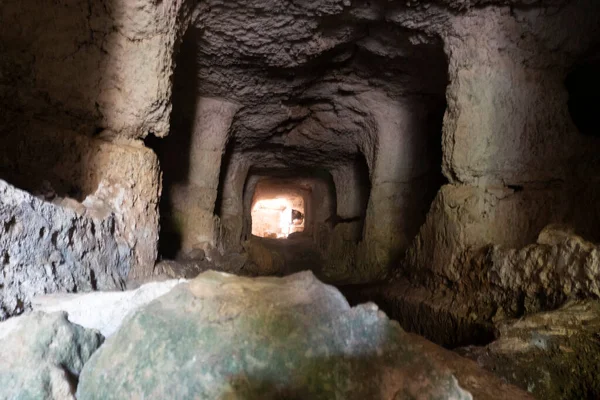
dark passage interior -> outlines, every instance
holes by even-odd
[[[572,119],[580,132],[585,135],[598,137],[600,131],[596,111],[600,105],[600,78],[598,71],[600,68],[600,60],[596,54],[600,50],[594,53],[595,57],[585,60],[575,65],[567,76],[565,84],[569,94],[568,108]]]
[[[332,34],[348,29],[352,33],[328,50],[278,68],[268,49],[256,49],[257,54],[247,55],[227,43],[211,40],[209,31],[189,28],[177,59],[170,138],[147,142],[158,153],[163,171],[163,194],[161,202],[161,257],[166,258],[180,257],[196,248],[216,248],[222,253],[248,253],[259,272],[265,257],[253,258],[249,247],[260,246],[258,239],[301,237],[308,241],[311,255],[319,255],[314,259],[303,257],[305,267],[317,271],[323,260],[326,266],[320,275],[331,282],[365,282],[383,278],[398,262],[423,222],[433,197],[443,182],[441,171],[441,130],[447,80],[447,61],[439,39],[432,37],[416,45],[412,43],[413,32],[388,25],[371,26],[348,23],[346,27],[333,28]],[[287,203],[280,199],[287,192]],[[288,242],[283,253],[293,244]],[[209,12],[207,19],[217,16]]]

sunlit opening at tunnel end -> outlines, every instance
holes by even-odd
[[[252,209],[252,234],[256,236],[267,238],[287,238],[291,233],[304,231],[304,205],[301,197],[295,198],[278,197],[271,199],[261,199],[256,202]]]

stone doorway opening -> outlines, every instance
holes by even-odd
[[[304,231],[304,202],[302,197],[296,196],[281,196],[273,198],[263,198],[257,200],[252,209],[252,234],[256,236],[268,238],[283,239],[287,238],[291,234]]]

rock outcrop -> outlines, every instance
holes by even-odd
[[[524,314],[556,308],[570,298],[592,297],[596,298],[600,295],[597,279],[600,269],[598,246],[590,230],[593,217],[581,224],[569,223],[580,210],[569,206],[572,192],[545,189],[520,191],[506,188],[475,188],[463,185],[446,185],[440,190],[424,225],[404,259],[404,267],[398,274],[415,283],[426,285],[429,290],[456,298],[466,317],[489,320],[495,315],[516,317]],[[528,207],[530,203],[554,205],[551,207]],[[541,225],[542,221],[551,221],[550,225]]]
[[[112,214],[99,218],[39,199],[0,180],[0,271],[0,319],[20,313],[29,308],[32,296],[53,292],[67,292],[99,290],[122,289],[132,264],[132,252],[128,244],[114,235],[116,222]]]
[[[541,232],[536,243],[520,249],[510,249],[497,246],[491,247],[486,255],[487,277],[491,285],[501,291],[509,292],[505,297],[522,299],[521,306],[525,312],[534,312],[542,310],[546,307],[555,307],[563,303],[568,299],[583,298],[591,298],[600,299],[600,246],[585,240],[574,233],[557,226],[549,226]]]
[[[0,336],[2,340],[0,347],[0,400],[39,400],[75,400],[75,391],[81,370],[92,354],[102,343],[104,338],[96,331],[83,328],[68,321],[66,313],[56,313],[48,314],[39,312],[19,318],[13,331],[6,336],[2,336],[3,325],[7,323],[0,324]]]
[[[600,344],[598,340],[600,333],[600,302],[571,302],[558,310],[530,315],[518,320],[505,320],[497,324],[498,339],[484,347],[471,347],[459,349],[459,353],[476,360],[478,364],[516,385],[534,394],[536,398],[552,400],[597,398],[600,394],[600,384],[597,379],[600,362]]]

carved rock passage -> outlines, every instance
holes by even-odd
[[[380,19],[363,5],[350,5],[340,1],[329,1],[313,4],[246,1],[227,2],[209,1],[198,5],[196,19],[184,38],[175,73],[172,130],[164,145],[155,144],[165,170],[165,195],[170,197],[174,224],[180,226],[183,248],[208,239],[228,251],[237,248],[249,229],[245,197],[254,195],[246,190],[255,175],[301,178],[317,173],[332,181],[334,211],[316,226],[315,244],[332,264],[347,254],[350,260],[330,269],[343,268],[343,273],[331,272],[342,280],[368,280],[385,276],[388,263],[407,247],[423,221],[428,202],[439,185],[441,159],[440,140],[447,72],[447,64],[440,38],[435,35],[424,35]],[[199,148],[226,156],[214,161],[209,157],[197,157]],[[180,161],[187,144],[191,147],[189,164]],[[220,165],[220,185],[211,177]],[[219,215],[219,221],[213,221],[205,216]],[[203,145],[195,145],[201,137],[207,137]],[[199,208],[182,218],[193,207]],[[178,174],[183,168],[190,174]],[[224,112],[235,108],[235,114]]]
[[[271,172],[317,167],[332,175],[337,195],[332,223],[321,227],[324,234],[316,240],[339,280],[376,281],[400,263],[407,249],[411,250],[405,269],[432,270],[442,280],[456,281],[468,273],[466,263],[460,263],[465,248],[477,248],[490,243],[526,245],[550,222],[569,222],[587,234],[595,235],[598,212],[588,221],[576,212],[569,213],[570,199],[578,196],[591,205],[598,196],[595,190],[582,191],[582,184],[598,181],[593,150],[599,140],[581,136],[569,118],[564,80],[570,68],[594,49],[598,23],[597,3],[588,1],[498,5],[491,1],[408,2],[355,2],[331,1],[285,4],[247,0],[228,2],[214,0],[198,4],[196,17],[184,40],[175,77],[173,121],[170,140],[181,143],[181,137],[205,135],[204,104],[214,101],[229,109],[238,104],[235,114],[214,114],[212,134],[219,134],[222,152],[220,189],[215,180],[203,184],[201,193],[191,186],[192,175],[177,181],[182,186],[166,187],[166,192],[174,198],[178,219],[199,192],[209,200],[221,197],[214,210],[210,200],[194,215],[219,215],[219,221],[199,216],[194,228],[183,227],[180,233],[186,243],[209,240],[233,250],[244,237],[243,192],[256,167]],[[434,195],[443,181],[438,174],[440,167],[456,191],[438,195],[441,208],[462,203],[461,193],[478,197],[480,204],[453,228],[453,215],[431,214],[431,223],[413,243]],[[362,157],[370,191],[366,207],[359,207],[355,160]],[[466,232],[465,236],[437,238],[443,226]],[[531,212],[545,195],[549,200],[543,209]],[[212,162],[205,167],[211,176],[218,165]],[[496,205],[506,205],[510,212],[504,215]],[[485,231],[485,240],[470,234]],[[190,158],[190,171],[200,162]],[[511,225],[526,228],[511,233]],[[348,254],[350,261],[334,265]],[[447,102],[443,131],[441,118]],[[428,249],[421,253],[420,242]]]
[[[489,244],[521,248],[533,242],[542,228],[555,221],[572,225],[586,238],[599,239],[598,137],[581,135],[570,119],[564,79],[576,64],[589,62],[597,48],[599,4],[596,0],[510,1],[478,0],[416,1],[365,1],[323,0],[308,2],[241,0],[232,1],[68,0],[7,0],[0,10],[0,140],[0,176],[30,191],[46,179],[63,194],[99,195],[114,213],[118,230],[132,250],[131,276],[152,275],[156,258],[159,226],[157,208],[164,179],[163,198],[173,209],[162,217],[162,228],[173,225],[185,248],[205,242],[222,251],[241,248],[245,233],[246,186],[251,176],[303,170],[324,175],[337,196],[330,197],[335,209],[316,229],[315,246],[324,254],[329,276],[344,282],[369,282],[399,271],[432,288],[445,287],[474,294],[473,283],[482,281],[471,259]],[[162,137],[171,136],[156,146],[161,165],[140,140],[149,137]],[[440,169],[449,184],[441,189]]]
[[[124,241],[115,238],[115,218],[110,215],[103,219],[81,215],[72,210],[43,201],[0,181],[0,319],[22,312],[28,307],[33,296],[50,292],[70,292],[79,291],[121,289],[131,267],[132,257],[131,250]]]

